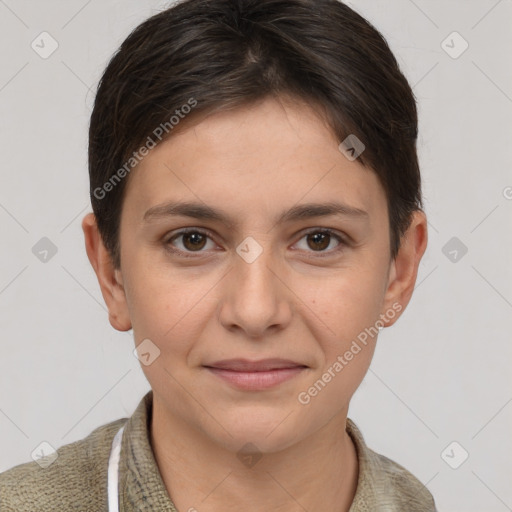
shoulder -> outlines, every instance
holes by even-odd
[[[391,459],[371,449],[367,446],[359,429],[352,420],[347,419],[347,431],[354,442],[358,453],[359,469],[358,487],[350,512],[357,512],[365,510],[393,512],[399,512],[405,510],[409,512],[437,512],[433,496],[423,483],[404,467]]]
[[[33,461],[18,465],[0,474],[0,509],[4,512],[26,512],[36,510],[54,511],[61,510],[72,510],[89,511],[105,509],[107,504],[107,470],[112,440],[115,434],[127,419],[123,418],[96,428],[84,439],[62,446],[56,450],[56,458],[48,465]]]
[[[372,458],[374,465],[381,473],[380,477],[381,487],[378,491],[382,496],[386,495],[388,500],[392,501],[394,507],[398,510],[406,510],[410,512],[437,512],[432,494],[422,482],[403,466],[383,455],[371,450],[372,454]]]

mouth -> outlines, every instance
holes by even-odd
[[[257,391],[267,389],[278,385],[298,375],[309,367],[293,361],[281,359],[268,359],[257,361],[251,361],[244,359],[233,359],[220,361],[203,366],[214,375],[233,386],[239,389]]]

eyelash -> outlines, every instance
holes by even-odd
[[[213,238],[211,233],[202,229],[196,228],[190,228],[188,229],[182,230],[165,239],[164,244],[165,248],[172,253],[181,255],[186,258],[194,258],[199,257],[193,254],[202,255],[200,254],[206,251],[184,251],[180,249],[177,249],[171,245],[171,242],[179,238],[184,235],[195,233],[206,236],[211,239]],[[307,251],[315,254],[315,257],[326,257],[338,253],[349,245],[345,239],[334,231],[328,228],[312,228],[303,234],[299,241],[311,234],[317,234],[319,233],[333,237],[340,243],[335,249],[328,251]]]

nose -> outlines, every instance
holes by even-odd
[[[286,283],[287,273],[284,265],[280,264],[277,257],[268,246],[258,243],[261,253],[257,255],[255,259],[251,257],[247,258],[242,250],[234,256],[233,266],[224,285],[223,293],[220,299],[219,319],[223,326],[230,331],[241,330],[246,336],[254,339],[268,336],[269,332],[282,330],[290,323],[293,311],[293,294]],[[255,246],[251,245],[250,250],[255,251]]]

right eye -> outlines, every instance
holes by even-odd
[[[202,250],[207,244],[207,239],[211,240],[210,233],[196,228],[190,228],[174,233],[172,236],[168,237],[164,243],[167,248],[174,253],[180,253],[184,255],[184,257],[195,257],[193,256],[189,256],[190,253],[200,253],[207,252]],[[172,242],[182,239],[181,244],[182,248],[177,248]]]

